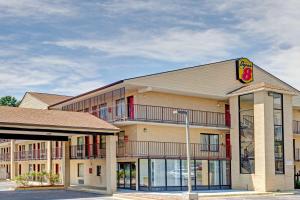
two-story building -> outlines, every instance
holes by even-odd
[[[299,91],[246,59],[236,59],[170,71],[122,80],[76,96],[67,98],[48,106],[49,109],[78,112],[87,112],[111,123],[119,128],[116,152],[117,160],[117,175],[116,180],[118,188],[148,191],[179,190],[187,190],[187,172],[185,130],[185,116],[173,112],[177,110],[187,111],[190,126],[192,183],[194,190],[209,189],[242,189],[262,191],[292,190],[294,186],[294,173],[300,169],[299,158],[300,139],[297,135],[300,131],[300,106]],[[105,150],[106,140],[104,135],[87,136],[83,135],[75,135],[70,137],[70,175],[71,185],[82,185],[103,188],[107,187],[105,176],[107,169],[104,163],[107,158]],[[5,154],[9,149],[9,143],[3,143],[1,153],[1,164],[4,172],[9,173],[9,167],[5,166]],[[26,144],[21,141],[19,152],[22,152],[23,144],[26,152]],[[52,148],[59,149],[60,145],[52,144]],[[40,163],[40,169],[47,167]],[[34,107],[35,103],[27,105]],[[24,167],[24,172],[30,169]],[[41,144],[39,149],[43,149]]]

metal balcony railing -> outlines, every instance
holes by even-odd
[[[300,161],[300,148],[296,148],[294,151],[294,160],[296,161]]]
[[[40,150],[24,151],[18,151],[14,153],[15,159],[15,161],[20,161],[37,160],[46,160],[47,158],[47,151],[46,149],[42,149]]]
[[[185,116],[172,113],[176,110],[183,110],[188,112],[188,118],[191,125],[203,126],[216,127],[230,127],[230,120],[225,120],[225,113],[205,111],[189,109],[170,107],[159,106],[145,105],[135,104],[127,105],[123,105],[114,107],[110,107],[106,109],[95,110],[91,111],[91,114],[95,115],[106,121],[110,122],[129,121],[133,121],[154,122],[158,123],[181,124],[185,124]]]
[[[298,134],[300,134],[300,121],[293,120],[293,133]]]
[[[122,146],[118,145],[117,152],[117,157],[140,157],[149,158],[147,157],[156,158],[186,158],[186,143],[164,142],[140,141],[129,141],[124,143]],[[231,152],[230,147],[226,147],[226,145],[211,145],[192,143],[191,146],[191,158],[196,159],[218,160],[221,159],[231,159]]]
[[[3,143],[10,142],[10,140],[8,139],[0,139],[0,144]]]
[[[5,161],[3,162],[10,161],[11,155],[11,153],[3,153],[1,154],[0,155],[0,161]]]
[[[62,159],[62,147],[57,147],[59,148],[52,148],[52,152],[51,157],[53,160],[58,160]]]
[[[89,159],[104,158],[105,156],[105,148],[100,148],[100,144],[91,144],[87,145],[74,145],[70,146],[70,159]]]

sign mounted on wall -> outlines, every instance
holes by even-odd
[[[237,60],[236,59],[236,64],[237,80],[238,80],[243,83],[249,83],[253,81],[253,64],[249,59],[245,58],[241,58]]]

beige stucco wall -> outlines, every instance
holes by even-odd
[[[28,93],[26,93],[26,94],[22,100],[21,105],[20,103],[19,107],[26,108],[43,109],[48,109],[48,105],[45,103],[37,99]]]
[[[86,185],[98,187],[106,187],[106,175],[105,170],[106,172],[105,160],[102,160],[99,159],[95,160],[70,160],[70,173],[71,185],[78,185],[78,181],[79,179],[83,179],[84,180],[84,184]],[[79,178],[77,175],[78,165],[79,163],[83,163],[84,165],[84,178]],[[101,176],[96,176],[97,170],[97,166],[100,165],[102,173]],[[89,173],[89,169],[91,168],[92,170],[92,174]]]
[[[207,111],[216,112],[220,112],[224,113],[225,111],[225,101],[196,97],[166,93],[156,92],[147,92],[143,93],[135,93],[134,98],[135,104],[150,105],[161,106],[179,108],[183,108],[190,109]]]
[[[231,126],[232,124],[231,133],[232,157],[233,157],[232,164],[232,188],[237,189],[247,189],[261,191],[293,190],[294,185],[293,180],[294,167],[293,162],[293,146],[292,141],[293,137],[292,130],[292,97],[288,95],[283,95],[284,108],[283,106],[284,114],[284,136],[285,158],[285,174],[281,175],[276,175],[275,172],[274,143],[273,100],[266,91],[254,93],[254,124],[255,146],[255,174],[240,174],[239,147],[238,109],[238,96],[231,97],[230,101],[231,109]]]

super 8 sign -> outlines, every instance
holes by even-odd
[[[237,78],[240,82],[245,83],[249,83],[253,81],[253,63],[249,60],[246,58],[242,58],[236,61],[237,74]]]

